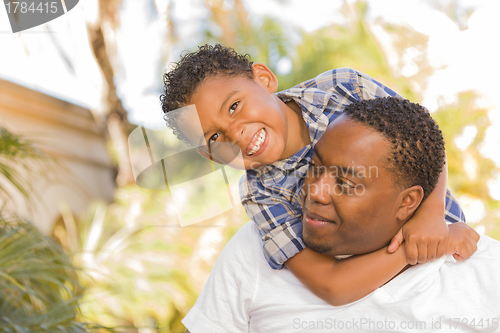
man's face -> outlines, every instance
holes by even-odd
[[[203,138],[199,138],[198,144],[209,144],[211,153],[215,159],[227,163],[233,160],[241,150],[243,161],[245,169],[253,168],[263,164],[269,164],[281,159],[287,147],[288,127],[285,106],[261,80],[257,77],[253,79],[241,76],[215,76],[207,79],[198,86],[188,104],[195,104],[203,132]]]
[[[366,126],[349,120],[344,116],[340,116],[328,128],[314,148],[313,163],[304,184],[305,197],[303,211],[303,239],[307,246],[316,251],[329,255],[361,254],[371,252],[386,246],[403,224],[396,219],[398,205],[396,200],[400,192],[394,185],[393,175],[383,166],[390,153],[390,142],[379,133]]]

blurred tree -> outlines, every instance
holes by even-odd
[[[488,115],[488,110],[477,106],[478,97],[476,93],[470,92],[460,93],[458,99],[455,103],[443,106],[433,115],[442,130],[446,145],[449,179],[449,186],[462,205],[468,205],[476,208],[471,211],[474,216],[466,216],[469,222],[476,226],[481,225],[485,228],[486,233],[495,239],[500,239],[500,202],[492,198],[489,190],[488,183],[494,175],[500,171],[491,159],[484,157],[480,152],[481,145],[484,143],[486,131],[491,124]]]
[[[100,69],[104,79],[106,89],[103,89],[102,102],[103,100],[103,107],[102,114],[98,112],[98,120],[105,125],[114,157],[117,165],[118,173],[116,179],[117,185],[124,185],[134,183],[134,180],[128,152],[128,135],[132,129],[127,117],[127,113],[120,98],[117,94],[117,88],[115,82],[115,70],[114,66],[118,66],[119,62],[116,55],[116,45],[114,45],[114,35],[119,26],[119,11],[121,4],[121,0],[91,0],[93,3],[88,4],[92,10],[86,10],[87,18],[87,29],[89,37],[89,42],[96,61]]]

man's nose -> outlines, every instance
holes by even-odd
[[[330,191],[329,189],[330,185],[325,179],[325,175],[321,175],[321,176],[317,178],[314,182],[307,184],[306,192],[309,199],[311,201],[326,205],[331,202]]]

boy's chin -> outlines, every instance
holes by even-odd
[[[245,169],[248,170],[254,169],[258,168],[262,166],[262,163],[254,161],[246,161],[245,164]]]

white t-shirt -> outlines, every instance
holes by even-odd
[[[286,269],[275,271],[270,268],[264,257],[258,232],[254,223],[249,222],[232,238],[221,253],[202,292],[195,305],[182,321],[191,333],[284,332],[336,332],[340,331],[357,332],[375,331],[388,332],[500,332],[500,242],[482,235],[477,250],[469,260],[457,262],[451,256],[441,258],[430,263],[413,266],[385,285],[359,301],[340,307],[332,307],[311,293]]]

